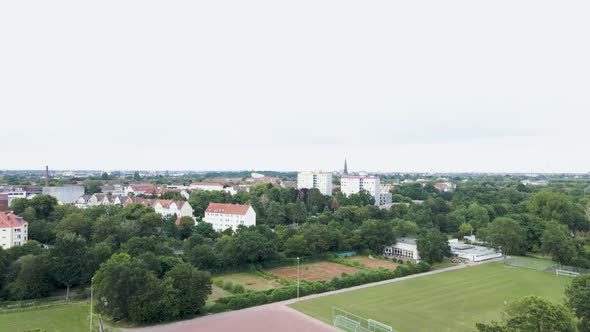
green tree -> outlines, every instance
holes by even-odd
[[[541,248],[543,252],[552,256],[553,260],[557,261],[562,264],[570,264],[575,260],[577,253],[576,243],[567,226],[554,222],[550,222],[546,224],[545,229],[541,238],[542,247]]]
[[[135,321],[147,320],[137,312],[145,311],[153,307],[148,304],[157,305],[164,292],[158,292],[160,283],[153,273],[147,269],[141,260],[133,258],[127,254],[123,253],[113,255],[109,260],[104,263],[96,273],[94,277],[94,288],[96,298],[105,300],[97,303],[97,307],[99,311],[112,315],[114,319],[118,320],[127,318],[129,316],[130,304],[133,309]],[[141,304],[145,307],[142,310]]]
[[[73,233],[81,236],[87,239],[91,237],[91,230],[92,226],[90,222],[86,219],[82,213],[74,213],[66,216],[59,222],[55,230],[57,234],[64,233]]]
[[[578,230],[584,231],[589,229],[588,220],[582,207],[573,203],[572,198],[562,193],[543,191],[535,194],[529,203],[529,211],[547,221],[551,220],[555,220],[568,226],[574,233]]]
[[[285,255],[292,257],[298,257],[310,255],[310,251],[308,247],[307,243],[302,235],[295,235],[286,240],[284,245],[285,249]]]
[[[85,187],[85,194],[90,195],[102,192],[101,185],[103,184],[99,181],[91,181],[87,183],[86,183],[84,187]]]
[[[396,237],[405,237],[414,236],[419,235],[420,229],[416,223],[411,221],[410,221],[397,218],[393,220],[393,232]]]
[[[16,277],[10,281],[7,287],[8,300],[20,300],[44,297],[48,296],[50,292],[54,289],[47,257],[42,255],[38,256],[27,255],[21,257],[10,265],[11,274]]]
[[[191,236],[193,229],[195,226],[195,222],[193,218],[188,216],[184,216],[180,218],[179,223],[177,226],[178,235],[181,239],[185,239]]]
[[[460,238],[463,238],[464,236],[472,234],[473,230],[473,227],[468,223],[464,223],[459,226],[458,234]]]
[[[33,197],[30,201],[28,205],[32,207],[35,211],[36,217],[42,219],[47,219],[49,216],[55,209],[57,205],[57,201],[54,197],[44,194],[40,194],[42,195],[37,195]]]
[[[417,249],[419,253],[421,259],[431,264],[437,262],[442,262],[444,257],[447,257],[451,255],[450,247],[449,245],[447,236],[439,231],[435,230],[429,230],[424,234],[417,239]]]
[[[69,299],[69,291],[71,286],[78,285],[89,280],[91,272],[89,270],[89,257],[85,239],[73,233],[66,233],[59,236],[50,252],[51,268],[56,279],[60,283],[66,286],[67,290],[65,299]]]
[[[555,304],[535,296],[529,296],[510,304],[506,307],[503,323],[493,323],[490,325],[480,323],[476,325],[479,332],[577,332],[576,320],[573,314],[564,306],[560,304]]]
[[[566,305],[573,310],[576,316],[581,320],[580,325],[580,329],[582,332],[586,332],[590,331],[590,273],[585,275],[580,275],[574,278],[571,284],[567,287],[565,292],[566,300]]]
[[[362,223],[360,230],[360,234],[363,242],[365,246],[373,251],[374,253],[379,254],[383,253],[383,250],[386,245],[390,245],[394,242],[394,238],[391,225],[382,221],[378,220],[367,220]]]
[[[267,222],[267,224],[272,226],[277,225],[284,224],[286,220],[286,215],[285,211],[283,207],[280,203],[273,201],[271,202],[270,202],[266,210]]]
[[[188,317],[200,313],[205,305],[207,298],[212,293],[211,278],[209,272],[199,270],[187,263],[182,263],[175,266],[169,271],[165,275],[164,281],[173,288],[174,295],[167,297],[174,300],[174,306],[180,317]]]
[[[513,219],[505,217],[499,217],[487,226],[483,228],[478,232],[478,236],[495,248],[502,250],[502,254],[504,255],[521,253],[524,245],[525,234],[521,226]]]

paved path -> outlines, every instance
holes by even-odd
[[[472,266],[500,260],[496,259],[483,262],[458,265],[424,273],[357,286],[323,293],[305,296],[298,299],[293,299],[240,310],[214,314],[183,321],[141,328],[123,329],[123,331],[134,332],[178,332],[201,331],[232,332],[238,331],[245,332],[274,332],[278,331],[291,332],[307,332],[338,331],[331,326],[288,307],[288,305],[296,302],[353,291],[366,288],[402,281],[465,268]]]

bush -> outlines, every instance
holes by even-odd
[[[246,292],[246,291],[243,285],[236,283],[233,287],[231,291],[232,293],[237,294],[242,294]]]

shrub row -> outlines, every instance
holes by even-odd
[[[410,275],[430,271],[430,265],[424,262],[416,264],[399,265],[395,270],[391,270],[383,268],[377,270],[365,271],[360,272],[354,275],[350,275],[343,273],[342,277],[336,277],[329,281],[309,281],[303,280],[300,282],[299,295],[303,296],[356,286],[368,283],[391,279]],[[216,302],[208,311],[212,313],[238,309],[291,299],[297,297],[297,284],[284,287],[262,291],[253,291],[242,294],[238,294],[224,297],[217,300]]]

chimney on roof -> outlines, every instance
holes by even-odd
[[[49,187],[49,176],[48,165],[46,165],[45,172],[45,187]]]

